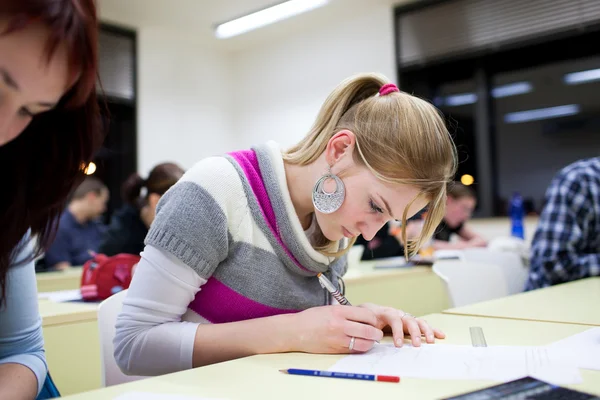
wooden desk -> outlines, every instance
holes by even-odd
[[[351,303],[356,305],[368,302],[398,308],[417,316],[440,312],[450,306],[450,304],[445,287],[441,279],[428,267],[423,266],[387,269],[376,269],[375,265],[398,264],[404,260],[395,258],[362,262],[357,266],[349,270],[344,278],[346,286],[346,295]]]
[[[54,381],[63,395],[73,394],[100,388],[101,384],[99,337],[97,318],[97,304],[75,303],[56,303],[46,299],[39,299],[39,305],[42,322],[47,362]]]
[[[511,296],[447,310],[443,313],[465,315],[553,322],[600,326],[600,276],[571,282]]]
[[[287,368],[327,369],[341,357],[291,353],[284,354],[256,356],[120,385],[69,397],[70,400],[106,400],[130,391],[149,392],[237,399],[264,399],[269,398],[304,399],[310,398],[327,399],[385,398],[394,399],[431,399],[454,395],[492,385],[498,382],[480,381],[436,380],[409,378],[403,378],[401,384],[392,384],[282,375],[277,370]],[[582,331],[590,327],[571,324],[563,324],[434,314],[426,316],[427,321],[447,332],[447,339],[437,344],[445,343],[470,345],[469,326],[482,326],[489,345],[545,345]],[[584,383],[573,388],[600,395],[600,371],[582,371]]]
[[[76,289],[80,287],[82,273],[83,267],[74,267],[65,271],[41,272],[36,274],[38,292],[48,292],[72,289]]]

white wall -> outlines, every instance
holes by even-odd
[[[187,168],[202,157],[242,148],[274,138],[285,147],[295,143],[307,132],[327,94],[343,79],[358,72],[380,72],[395,80],[393,29],[393,0],[346,0],[334,2],[308,16],[293,18],[283,24],[276,24],[229,42],[224,42],[195,33],[187,27],[160,25],[158,9],[151,13],[152,2],[123,3],[119,0],[102,0],[100,10],[104,21],[132,27],[138,32],[138,171],[144,175],[157,163],[167,160],[175,160]]]
[[[236,149],[272,139],[276,140],[284,146],[292,145],[305,135],[315,118],[320,106],[330,91],[341,81],[351,75],[361,72],[380,72],[395,81],[396,77],[394,61],[393,22],[393,7],[387,2],[374,0],[366,6],[357,5],[346,10],[341,17],[325,19],[268,43],[238,51],[232,55],[235,101],[233,110],[234,134],[236,138]]]
[[[231,76],[230,65],[225,54],[205,46],[188,34],[160,28],[143,28],[138,31],[138,170],[145,175],[157,163],[167,160],[174,160],[187,169],[202,158],[229,150],[232,145],[231,134]]]

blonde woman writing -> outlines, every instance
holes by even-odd
[[[386,222],[395,219],[404,221],[428,204],[431,215],[419,238],[407,246],[410,253],[429,238],[443,217],[447,182],[453,177],[456,161],[455,148],[438,111],[426,102],[399,91],[381,75],[363,74],[344,81],[328,96],[309,134],[293,148],[283,151],[274,143],[202,160],[163,196],[116,326],[115,357],[123,372],[138,375],[161,374],[256,354],[284,352],[345,353],[368,351],[383,335],[383,329],[391,329],[396,346],[401,346],[405,332],[411,336],[414,345],[445,337],[442,332],[400,310],[369,304],[356,307],[334,305],[329,293],[321,287],[316,274],[323,273],[337,286],[347,267],[344,255],[359,234],[369,240]]]

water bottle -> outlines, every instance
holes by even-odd
[[[524,240],[524,228],[523,224],[524,214],[523,199],[521,195],[517,192],[515,192],[512,197],[510,204],[510,208],[509,213],[511,220],[511,236],[519,238]]]

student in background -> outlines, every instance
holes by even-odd
[[[467,222],[475,208],[476,204],[476,196],[473,190],[459,182],[453,182],[448,185],[446,207],[444,218],[436,229],[432,239],[422,250],[421,255],[431,256],[434,250],[443,249],[462,249],[476,247],[485,247],[487,243],[485,239],[472,230],[467,224]],[[424,225],[424,221],[428,214],[427,210],[422,210],[407,222],[406,232],[406,236],[409,240],[419,236]],[[404,234],[397,221],[392,221],[389,231],[389,235],[393,236],[398,243],[402,244]],[[451,242],[452,235],[458,235],[458,241]]]
[[[369,241],[390,219],[406,220],[429,203],[430,217],[420,237],[406,247],[412,252],[433,233],[444,214],[447,183],[456,171],[456,150],[440,113],[431,104],[402,92],[379,74],[362,74],[345,80],[328,96],[309,134],[293,148],[284,151],[273,142],[254,148],[202,160],[193,167],[161,199],[140,260],[116,324],[115,359],[125,373],[137,375],[157,375],[256,354],[284,352],[331,353],[366,352],[383,336],[383,329],[391,328],[395,345],[401,346],[407,333],[415,346],[444,337],[443,333],[430,327],[425,321],[397,309],[369,304],[358,306],[334,306],[329,292],[322,288],[316,275],[323,272],[339,290],[347,265],[345,254],[360,233]]]
[[[145,181],[136,173],[132,174],[122,186],[122,195],[125,205],[113,215],[110,225],[104,235],[98,252],[110,256],[123,253],[139,255],[144,247],[144,240],[155,217],[156,207],[160,199],[165,192],[180,179],[184,172],[182,168],[173,163],[163,163],[154,167]]]
[[[370,260],[384,258],[395,257],[404,255],[404,245],[392,234],[393,228],[386,224],[378,231],[372,239],[368,241],[361,236],[358,237],[355,244],[365,246],[365,249],[360,260]],[[399,236],[401,236],[401,232],[399,232]]]
[[[546,192],[545,204],[532,242],[529,277],[526,286],[527,291],[593,276],[600,276],[600,157],[580,160],[565,167],[555,176]]]
[[[55,223],[65,206],[69,193],[85,176],[81,167],[90,162],[104,138],[99,125],[100,117],[95,92],[97,73],[97,20],[93,0],[5,0],[0,3],[0,170],[2,174],[2,195],[0,199],[0,349],[0,399],[34,399],[43,388],[47,372],[33,261],[48,245],[55,229]]]
[[[362,235],[358,237],[355,244],[366,246],[362,255],[361,260],[370,260],[384,258],[405,256],[405,246],[402,240],[403,233],[400,221],[390,221],[379,230],[371,240],[366,241]],[[419,229],[412,229],[418,227],[413,223],[419,221],[422,212],[419,212],[407,220],[407,226],[406,237],[410,239],[415,238],[419,236],[422,223],[417,224]]]
[[[467,223],[471,216],[476,206],[477,199],[474,191],[470,188],[458,182],[454,182],[448,186],[448,195],[446,203],[446,210],[443,220],[435,231],[432,245],[434,249],[462,249],[476,247],[484,247],[488,244],[485,239],[470,228]],[[453,234],[458,235],[459,240],[454,242],[450,241]],[[415,231],[411,228],[408,228],[409,231]],[[407,235],[410,239],[411,234]]]
[[[68,206],[60,218],[58,229],[55,240],[45,254],[45,262],[48,267],[59,270],[63,270],[73,266],[80,266],[93,257],[97,251],[106,227],[98,220],[106,210],[106,206],[109,199],[109,190],[99,179],[92,177],[87,177],[74,191]]]

